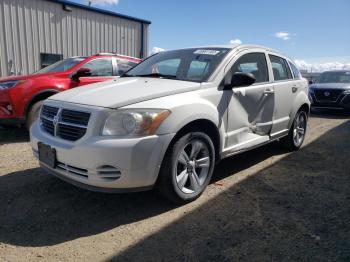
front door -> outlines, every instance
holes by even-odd
[[[250,52],[241,54],[237,61],[234,63],[224,80],[230,79],[235,72],[244,72],[251,73],[256,77],[256,81],[252,86],[234,88],[232,90],[223,91],[228,93],[229,97],[229,104],[226,140],[226,149],[234,151],[244,149],[269,140],[269,135],[271,131],[274,108],[274,92],[273,85],[270,81],[269,76],[266,55],[264,52]]]

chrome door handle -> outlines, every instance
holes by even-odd
[[[297,92],[298,88],[297,86],[293,86],[292,89],[293,94],[294,93]]]
[[[266,89],[264,92],[265,96],[266,95],[274,94],[275,92],[275,91],[270,89]]]

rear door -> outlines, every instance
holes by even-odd
[[[288,63],[286,59],[276,54],[270,53],[269,52],[268,56],[270,63],[270,73],[273,80],[273,86],[275,94],[275,108],[273,114],[273,124],[271,132],[271,136],[274,137],[284,134],[288,132],[288,127],[290,120],[290,116],[293,105],[293,102],[297,93],[300,88],[298,81],[294,80],[291,70]]]
[[[115,58],[106,57],[102,58],[98,58],[90,61],[81,66],[81,68],[89,68],[91,71],[91,76],[87,77],[80,77],[79,79],[78,86],[79,86],[100,82],[110,80],[114,78],[115,76],[116,69],[115,65],[116,63],[114,59]]]

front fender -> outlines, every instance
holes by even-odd
[[[195,103],[182,104],[182,105],[175,107],[171,109],[172,112],[166,120],[162,123],[157,132],[157,134],[177,133],[184,127],[192,122],[199,120],[206,120],[210,122],[217,127],[219,133],[220,139],[220,144],[224,146],[223,139],[225,136],[225,122],[224,122],[226,111],[222,111],[222,115],[219,110],[209,101],[204,99],[197,99]]]

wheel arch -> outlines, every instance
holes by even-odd
[[[222,144],[220,133],[220,132],[216,124],[212,121],[208,119],[204,118],[200,118],[200,119],[193,120],[182,126],[176,133],[169,145],[168,150],[178,139],[178,138],[189,132],[202,132],[209,136],[211,139],[214,145],[216,162],[220,161],[220,151]]]
[[[30,99],[25,108],[24,115],[26,120],[28,116],[28,114],[30,111],[30,110],[34,104],[42,100],[44,100],[53,95],[58,93],[60,92],[54,89],[48,89],[37,93]]]
[[[291,127],[295,117],[298,112],[302,109],[304,109],[307,113],[308,117],[310,113],[310,102],[306,94],[302,93],[298,95],[294,101],[293,108],[290,115],[290,121],[288,127],[289,128]]]

